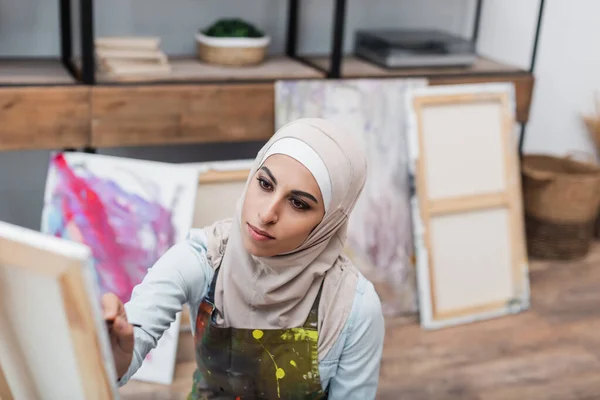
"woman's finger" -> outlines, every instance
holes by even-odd
[[[119,346],[124,352],[129,353],[133,351],[134,345],[134,333],[133,326],[129,324],[126,318],[121,317],[117,317],[114,324],[113,329],[118,337]]]
[[[121,313],[123,308],[121,302],[117,296],[112,293],[108,293],[103,295],[101,300],[103,311],[104,319],[109,320],[113,320]]]

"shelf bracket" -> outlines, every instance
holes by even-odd
[[[476,50],[477,43],[479,38],[480,26],[482,10],[483,0],[477,0],[476,5],[474,20],[473,26],[473,30],[471,40]]]
[[[344,36],[347,2],[346,0],[335,0],[333,22],[333,28],[332,45],[330,57],[330,66],[327,78],[336,79],[341,77],[341,67],[343,54]]]
[[[80,0],[80,20],[81,42],[81,79],[84,84],[93,85],[95,82],[94,31],[94,9],[93,0]]]
[[[288,24],[287,28],[286,49],[286,53],[288,57],[292,58],[296,58],[297,54],[297,36],[298,32],[299,12],[299,0],[289,0],[288,7]]]

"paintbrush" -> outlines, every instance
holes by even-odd
[[[114,319],[110,319],[112,320],[105,319],[105,321],[109,330],[112,329],[112,328],[114,324]],[[141,328],[141,324],[132,323],[131,325],[135,327]]]

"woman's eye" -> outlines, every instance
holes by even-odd
[[[309,209],[309,206],[304,202],[297,199],[291,199],[291,203],[293,207],[298,209],[303,210]]]
[[[271,186],[269,182],[261,178],[258,178],[259,185],[264,189],[266,190],[270,190],[271,188]]]

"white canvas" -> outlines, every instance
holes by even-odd
[[[102,293],[113,292],[125,303],[129,300],[133,287],[141,282],[151,266],[174,244],[185,239],[192,222],[198,177],[197,169],[178,165],[94,154],[76,153],[58,153],[52,157],[49,167],[45,191],[41,228],[42,232],[87,244],[92,249],[95,277]],[[179,321],[178,315],[171,327],[159,341],[157,347],[149,353],[142,366],[131,379],[167,384],[172,383],[178,339]]]
[[[86,246],[0,221],[0,364],[13,399],[35,399],[51,398],[70,399],[88,398],[117,399],[116,375],[108,335],[101,314],[99,289],[92,273],[91,250]]]
[[[475,84],[471,85],[429,87],[407,91],[406,102],[411,176],[416,186],[412,200],[413,224],[416,251],[421,325],[427,329],[436,329],[483,320],[523,311],[529,307],[529,291],[528,268],[524,247],[517,151],[513,130],[515,104],[513,87],[509,84]]]
[[[184,164],[197,168],[199,172],[199,178],[193,224],[193,228],[203,228],[217,221],[230,218],[234,216],[236,206],[243,193],[243,190],[247,180],[247,176],[254,162],[253,158],[244,160],[232,160],[195,163]],[[222,173],[223,180],[216,179],[208,182],[202,177],[214,172]],[[248,171],[242,179],[242,174],[234,179],[230,178],[227,173],[238,171]]]
[[[364,142],[368,159],[368,176],[365,188],[350,218],[347,253],[362,271],[375,285],[387,315],[396,315],[415,312],[418,307],[415,282],[410,201],[410,189],[405,128],[404,95],[408,89],[427,86],[426,79],[365,79],[361,80],[316,80],[280,81],[276,83],[276,129],[300,117],[321,117],[333,120],[347,129],[348,133],[356,136]]]

